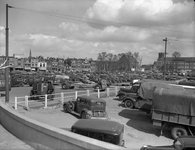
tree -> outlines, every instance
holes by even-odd
[[[181,55],[179,52],[175,51],[174,53],[173,51],[172,57],[174,57],[176,64],[176,70],[178,70],[177,57],[178,59]]]
[[[102,61],[106,61],[108,56],[109,55],[105,52],[101,52],[103,53],[99,53],[98,56],[97,60]]]
[[[181,54],[179,52],[175,51],[174,53],[173,51],[172,57],[177,58],[181,56]]]

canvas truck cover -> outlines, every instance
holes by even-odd
[[[154,92],[153,99],[153,110],[170,113],[183,115],[187,116],[191,116],[195,117],[195,93],[179,89],[157,88],[156,88]]]
[[[160,87],[161,88],[165,88],[172,89],[172,88],[176,89],[185,90],[182,86],[174,86],[174,84],[172,85],[169,84],[169,82],[158,80],[142,80],[140,84],[140,87],[138,91],[138,96],[139,96],[144,99],[151,99],[152,101],[153,97],[153,93],[155,89],[156,88]]]

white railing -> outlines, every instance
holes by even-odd
[[[75,99],[79,96],[85,95],[89,96],[91,95],[95,96],[99,98],[108,97],[114,97],[116,96],[118,91],[118,87],[116,86],[117,87],[112,87],[108,88],[104,91],[101,92],[98,88],[98,90],[94,92],[95,91],[86,90],[86,93],[85,90],[81,91],[64,92],[52,94],[39,95],[27,96],[19,97],[15,97],[14,103],[14,107],[16,111],[18,108],[18,106],[20,106],[24,108],[29,109],[29,104],[32,103],[44,102],[44,108],[47,108],[48,106],[48,101],[49,101],[48,97],[51,95],[53,95],[55,97],[51,99],[53,100],[57,100],[62,104],[66,101],[73,100],[71,99]],[[32,100],[33,97],[42,97],[45,99]]]

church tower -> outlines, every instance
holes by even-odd
[[[31,62],[31,57],[32,57],[31,53],[31,49],[30,48],[29,58],[29,62]]]

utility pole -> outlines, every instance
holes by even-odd
[[[167,51],[166,53],[167,49],[167,38],[163,39],[164,42],[165,40],[165,47],[164,60],[164,72],[163,77],[165,81],[166,78],[166,57]]]
[[[7,60],[5,65],[8,66],[9,66],[9,35],[8,20],[8,8],[13,8],[13,7],[8,5],[7,3],[6,6],[6,29],[5,27],[6,33],[6,51],[5,49],[6,56],[6,60]],[[9,85],[10,87],[9,81],[10,83],[9,79],[10,81],[9,74],[9,67],[6,67],[5,70],[5,103],[8,103],[9,101]]]

